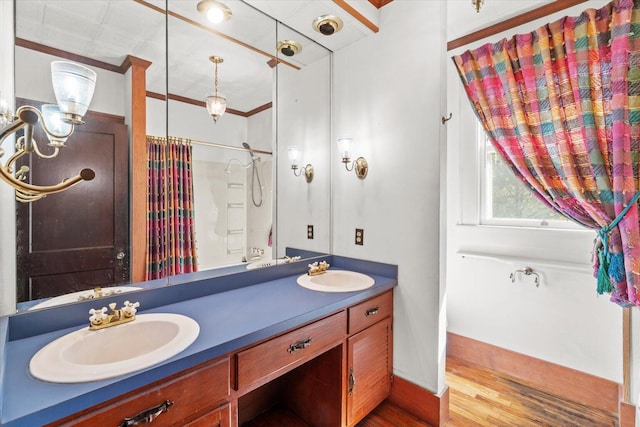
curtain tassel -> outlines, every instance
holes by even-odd
[[[606,254],[601,250],[598,254],[599,261],[599,265],[597,277],[597,292],[599,296],[605,293],[610,293],[613,289],[611,281],[608,273],[609,267],[608,254]]]
[[[602,244],[597,247],[598,260],[599,262],[597,277],[597,293],[600,295],[604,293],[610,293],[613,289],[611,279],[616,282],[620,282],[624,279],[625,275],[624,256],[622,251],[615,253],[610,253],[609,248],[609,235],[611,230],[614,229],[640,197],[640,190],[632,198],[627,205],[616,217],[610,224],[603,227],[598,231],[598,236]]]

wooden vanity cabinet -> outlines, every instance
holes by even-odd
[[[227,356],[224,359],[210,362],[129,393],[98,406],[55,422],[50,426],[85,426],[89,427],[104,426],[120,426],[126,418],[133,418],[145,412],[158,412],[153,421],[153,426],[230,426],[231,414],[227,400],[230,394],[230,360]],[[155,409],[167,401],[172,402],[165,413]]]
[[[122,426],[124,419],[158,412],[152,421],[154,426],[229,427],[251,423],[260,418],[271,408],[282,407],[306,425],[318,427],[353,426],[390,395],[392,372],[392,329],[393,293],[392,290],[313,322],[172,376],[53,423],[49,426]],[[166,411],[156,410],[165,402],[172,402]]]

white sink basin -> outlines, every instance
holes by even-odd
[[[324,273],[313,276],[306,274],[302,275],[297,278],[297,283],[301,286],[315,291],[332,292],[349,292],[363,290],[373,286],[375,282],[373,278],[367,275],[361,273],[345,270],[328,270]]]
[[[166,313],[139,314],[134,321],[91,332],[87,327],[70,333],[48,344],[37,352],[30,361],[29,369],[33,376],[41,380],[58,383],[73,383],[95,381],[115,377],[143,369],[170,358],[187,348],[199,335],[199,324],[192,319],[183,315]]]
[[[83,301],[94,298],[95,294],[94,290],[86,290],[66,294],[51,298],[28,309],[31,310],[45,308],[74,302]],[[116,286],[114,287],[101,288],[102,296],[111,296],[143,289],[141,287],[125,286]]]

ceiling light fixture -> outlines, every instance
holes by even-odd
[[[197,9],[201,14],[205,15],[210,22],[217,24],[230,20],[232,16],[232,12],[230,8],[225,4],[217,0],[201,0],[197,5]]]
[[[477,13],[479,13],[481,8],[483,5],[485,0],[471,0],[472,4],[476,10]]]
[[[301,52],[302,50],[302,45],[295,41],[291,40],[282,40],[277,43],[277,50],[284,55],[290,57]]]
[[[63,191],[82,181],[92,180],[96,173],[90,169],[84,169],[74,177],[62,180],[59,184],[47,186],[35,185],[26,182],[29,167],[24,165],[14,173],[13,169],[17,160],[27,154],[34,154],[44,159],[55,158],[67,139],[74,132],[74,126],[83,124],[82,119],[86,112],[93,96],[97,75],[93,70],[73,62],[55,61],[51,63],[51,78],[57,104],[47,104],[42,106],[42,111],[32,106],[23,106],[18,109],[15,116],[7,111],[3,111],[3,120],[6,124],[0,131],[0,145],[9,136],[24,128],[24,134],[17,139],[15,146],[15,153],[10,156],[5,164],[0,166],[0,178],[16,189],[16,200],[23,202],[32,202],[51,194]],[[38,121],[50,141],[48,145],[54,149],[52,153],[42,153],[34,137],[34,128]],[[0,157],[4,156],[4,150],[0,149]],[[0,100],[0,106],[5,104]]]
[[[338,17],[334,15],[323,15],[318,17],[313,21],[312,25],[315,30],[320,33],[327,36],[331,35],[341,30],[343,26],[343,21]]]
[[[215,124],[217,121],[217,119],[223,115],[226,109],[226,98],[218,92],[218,64],[223,63],[223,58],[216,56],[212,56],[208,59],[215,64],[214,91],[214,95],[207,96],[206,101],[206,106],[209,113],[212,117]]]

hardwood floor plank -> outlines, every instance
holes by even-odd
[[[453,358],[447,358],[447,383],[450,389],[450,413],[451,419],[448,426],[482,426],[493,427],[532,426],[567,427],[606,426],[617,427],[618,423],[616,414],[596,409],[540,391],[505,375]]]

